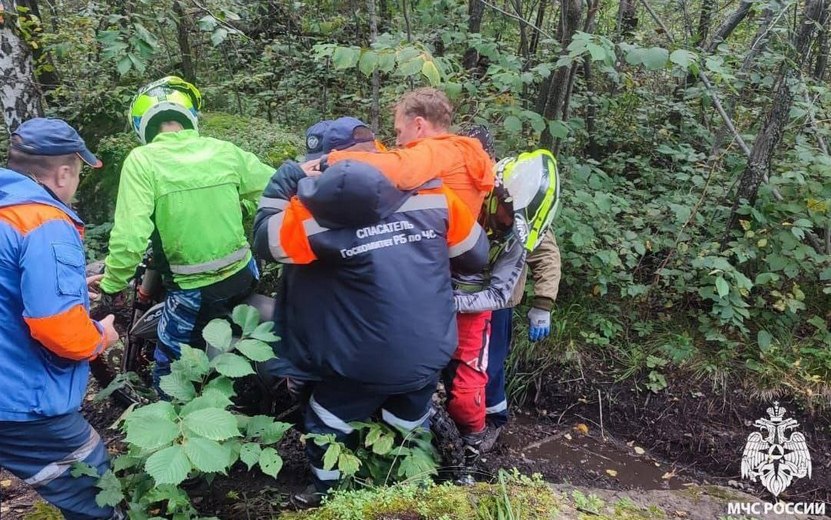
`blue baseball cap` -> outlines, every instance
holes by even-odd
[[[375,137],[367,124],[357,118],[349,117],[342,117],[332,121],[324,133],[322,146],[324,154],[336,150],[342,150],[353,146],[360,143],[374,141]],[[367,131],[362,133],[364,135],[356,135],[355,131],[359,128],[366,128]]]
[[[323,120],[313,125],[306,130],[306,150],[305,159],[310,160],[318,158],[325,153],[323,148],[324,136],[332,121],[328,120]]]
[[[63,120],[55,118],[33,118],[22,123],[11,135],[18,138],[11,140],[11,147],[32,155],[50,156],[63,155],[75,153],[88,165],[94,168],[101,168],[103,164],[86,146],[84,141],[75,129]]]

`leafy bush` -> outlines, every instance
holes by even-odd
[[[438,455],[432,444],[432,434],[420,428],[410,432],[399,432],[380,422],[354,422],[349,425],[355,428],[358,439],[358,447],[354,452],[336,440],[333,434],[321,435],[308,433],[304,438],[326,448],[323,460],[323,469],[327,471],[336,468],[346,477],[343,484],[346,488],[379,486],[404,481],[413,482],[418,481],[423,482],[437,474],[438,464]]]
[[[224,474],[240,460],[249,470],[256,466],[266,475],[276,477],[284,463],[274,446],[291,426],[264,415],[248,416],[231,411],[234,380],[253,374],[252,361],[259,362],[275,357],[269,343],[279,339],[271,333],[273,322],[258,324],[259,314],[252,306],[242,305],[234,309],[233,321],[242,331],[241,340],[233,342],[231,325],[225,320],[213,320],[204,329],[203,336],[208,344],[220,353],[211,359],[204,351],[182,345],[182,357],[171,364],[171,374],[161,378],[160,387],[170,397],[170,401],[161,401],[127,410],[122,424],[127,450],[113,461],[113,467],[100,478],[98,485],[102,490],[96,498],[99,505],[116,506],[126,499],[131,513],[136,514],[165,509],[163,515],[184,519],[197,518],[198,514],[182,484],[186,479],[210,481],[214,474]],[[80,465],[74,469],[74,475],[98,476],[91,467]]]

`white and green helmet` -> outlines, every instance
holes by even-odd
[[[549,150],[539,149],[534,151],[523,153],[516,157],[505,158],[495,165],[496,187],[486,202],[485,208],[490,216],[495,215],[499,204],[508,204],[512,212],[527,224],[526,236],[519,238],[528,251],[533,251],[541,242],[545,232],[551,224],[558,208],[560,186],[556,159]]]
[[[143,144],[150,143],[158,133],[161,122],[175,121],[190,129],[198,129],[198,112],[201,108],[202,100],[199,90],[192,84],[176,76],[167,76],[142,87],[131,103],[129,118],[131,126]]]

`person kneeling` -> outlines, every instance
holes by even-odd
[[[408,192],[397,189],[376,167],[347,159],[310,178],[297,164],[286,162],[272,178],[265,191],[255,219],[255,248],[260,257],[286,264],[275,312],[276,333],[282,338],[276,352],[301,370],[318,376],[305,413],[305,431],[314,434],[333,434],[341,442],[355,440],[350,422],[367,420],[377,412],[387,424],[410,431],[426,422],[441,369],[447,365],[456,346],[457,336],[450,271],[476,273],[486,266],[488,246],[486,235],[465,205],[437,179]],[[323,468],[323,449],[309,441],[306,447],[318,491],[324,492],[338,483],[340,472]]]

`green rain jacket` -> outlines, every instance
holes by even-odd
[[[125,160],[121,174],[113,229],[111,233],[104,277],[100,284],[103,291],[112,294],[123,290],[133,276],[152,235],[155,261],[161,256],[160,270],[172,276],[173,281],[180,289],[195,289],[221,281],[242,269],[252,258],[244,230],[241,200],[257,200],[275,170],[259,161],[256,156],[228,142],[199,136],[196,130],[183,131],[160,133],[151,143],[134,149]]]

